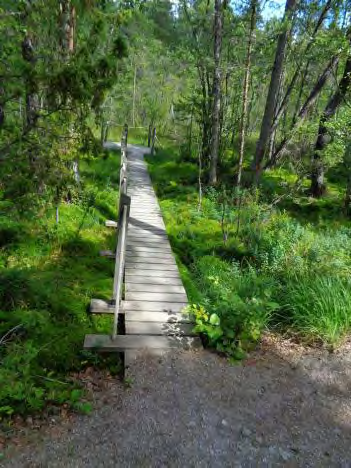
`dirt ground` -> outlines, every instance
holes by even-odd
[[[157,359],[143,355],[130,368],[129,387],[115,380],[104,390],[96,393],[96,404],[93,413],[88,416],[78,416],[57,426],[38,431],[19,446],[10,448],[0,462],[0,467],[232,467],[282,466],[293,467],[351,467],[351,343],[346,344],[340,351],[331,354],[327,351],[310,349],[270,335],[265,337],[259,349],[240,365],[230,365],[227,360],[207,351],[176,352]]]

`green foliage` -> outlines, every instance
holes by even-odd
[[[113,373],[118,372],[118,362],[100,357],[91,353],[81,352],[85,333],[110,331],[111,319],[104,317],[90,318],[87,313],[89,302],[92,297],[110,298],[112,288],[113,264],[108,259],[99,257],[98,252],[102,247],[113,248],[115,240],[114,232],[105,229],[106,210],[113,218],[116,210],[117,188],[116,178],[110,175],[118,172],[119,158],[114,155],[105,159],[88,157],[81,167],[81,191],[68,203],[60,203],[60,224],[55,223],[55,211],[52,207],[43,211],[40,219],[31,220],[15,216],[12,208],[3,208],[2,223],[0,228],[4,241],[0,249],[0,341],[4,337],[0,344],[0,419],[16,414],[26,414],[66,403],[75,410],[89,412],[90,404],[84,401],[84,393],[69,377],[69,373],[93,365],[100,368],[106,367]]]
[[[199,313],[204,321],[201,325],[203,329],[197,326],[197,330],[209,337],[209,344],[214,345],[219,350],[235,357],[238,351],[242,353],[251,349],[254,344],[258,341],[262,332],[268,325],[272,312],[279,307],[272,299],[274,289],[276,285],[270,277],[258,276],[252,268],[243,269],[236,263],[231,264],[212,256],[206,256],[198,259],[194,266],[194,272],[198,286],[203,294],[207,312],[195,309],[195,316],[197,325]]]
[[[333,347],[339,344],[347,335],[350,331],[351,327],[351,284],[349,280],[345,280],[334,276],[307,276],[297,277],[289,282],[283,292],[282,299],[283,307],[281,311],[282,319],[297,332],[301,334],[306,340],[312,342],[317,340]]]
[[[194,164],[189,171],[188,162],[183,163],[179,156],[173,152],[162,151],[148,161],[154,184],[161,199],[161,204],[172,246],[182,264],[181,272],[191,303],[190,312],[194,318],[197,332],[201,333],[207,344],[235,359],[242,357],[256,344],[265,329],[279,326],[296,336],[305,339],[336,345],[350,331],[348,281],[351,274],[351,233],[349,225],[345,220],[334,222],[329,218],[334,206],[320,201],[315,205],[319,210],[318,223],[302,222],[295,217],[295,211],[280,210],[265,203],[265,195],[242,190],[240,207],[235,202],[235,193],[219,188],[206,191],[199,211]],[[222,230],[223,205],[225,206],[226,239]],[[280,188],[273,184],[270,199],[275,196]],[[278,178],[288,177],[279,171]]]

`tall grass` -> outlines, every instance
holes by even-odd
[[[337,277],[327,276],[323,277],[319,276],[304,276],[289,282],[284,292],[284,301],[282,310],[285,317],[291,324],[294,329],[307,339],[311,341],[319,340],[332,346],[337,345],[347,334],[351,329],[351,282]]]

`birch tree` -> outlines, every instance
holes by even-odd
[[[251,62],[252,48],[254,36],[254,30],[255,32],[258,1],[256,0],[252,0],[250,7],[251,14],[250,15],[250,24],[248,36],[247,52],[245,64],[245,70],[242,93],[242,112],[240,126],[239,155],[239,160],[237,178],[236,184],[239,189],[241,182],[242,170],[244,157],[245,145],[245,140],[247,123],[248,117],[248,97],[250,77]]]
[[[222,45],[223,23],[223,16],[224,0],[215,0],[214,11],[214,49],[213,53],[214,59],[214,69],[212,91],[213,105],[212,109],[211,142],[209,185],[215,185],[217,182],[217,171],[219,154],[220,134],[220,119],[221,97],[221,55]]]

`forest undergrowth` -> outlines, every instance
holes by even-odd
[[[55,206],[43,208],[39,216],[32,213],[19,213],[7,202],[1,204],[0,247],[0,358],[0,426],[2,418],[4,430],[11,430],[11,415],[16,414],[25,415],[45,410],[54,412],[57,405],[66,404],[74,410],[90,411],[90,404],[84,401],[84,391],[69,375],[88,366],[106,367],[113,372],[118,372],[118,359],[103,359],[95,354],[83,351],[84,334],[91,332],[110,332],[110,318],[102,317],[94,318],[88,314],[90,300],[95,296],[110,300],[113,281],[114,263],[109,259],[99,256],[99,250],[115,247],[115,231],[105,228],[105,220],[115,218],[118,191],[119,155],[115,153],[103,153],[96,157],[88,157],[81,161],[81,184],[79,189],[71,188],[69,201],[63,201],[59,208],[59,222],[56,223]]]
[[[320,200],[310,199],[303,189],[293,196],[280,198],[282,192],[291,193],[288,171],[281,169],[267,173],[259,190],[242,190],[239,194],[231,188],[231,181],[227,172],[220,187],[205,189],[200,204],[198,189],[198,169],[195,161],[184,161],[177,150],[160,150],[155,158],[147,157],[154,185],[160,200],[172,246],[177,256],[191,303],[190,310],[196,321],[196,330],[202,334],[207,344],[235,359],[240,359],[256,345],[263,331],[270,329],[293,337],[309,345],[325,346],[332,351],[346,339],[351,329],[351,225],[338,206],[338,186],[334,187],[326,197]]]

